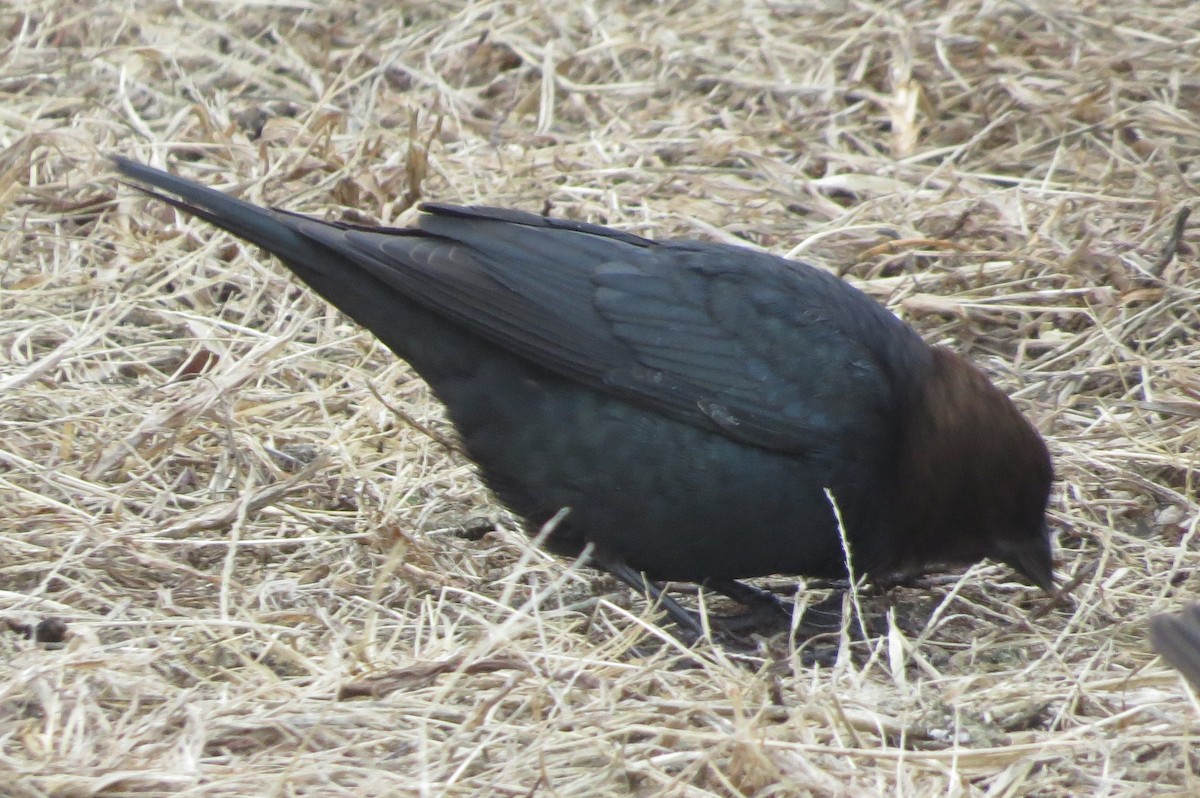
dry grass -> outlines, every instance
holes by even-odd
[[[1194,739],[1200,705],[1145,648],[1145,618],[1198,593],[1197,420],[1200,415],[1200,225],[1171,238],[1177,212],[1196,203],[1200,150],[1200,6],[1190,0],[1114,4],[1043,0],[966,0],[936,3],[357,2],[331,10],[305,0],[117,4],[17,0],[0,9],[0,447],[0,618],[17,627],[57,617],[68,625],[62,645],[0,633],[0,767],[3,795],[636,795],[1127,796],[1200,794]],[[104,156],[117,151],[148,159],[257,200],[333,217],[407,224],[418,197],[543,209],[655,236],[732,240],[829,264],[983,366],[1047,434],[1061,479],[1051,509],[1071,598],[1056,605],[991,566],[865,603],[876,614],[892,601],[902,623],[822,666],[773,637],[745,651],[676,644],[621,586],[535,552],[452,452],[421,430],[449,431],[422,384],[375,343],[253,251],[118,186]],[[462,531],[495,522],[482,538]]]

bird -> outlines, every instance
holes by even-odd
[[[734,599],[746,612],[715,617],[723,629],[742,629],[789,612],[773,593],[741,580],[769,575],[841,581],[850,574],[887,585],[944,568],[997,559],[1046,592],[1055,590],[1052,549],[1046,515],[1054,472],[1047,444],[1032,424],[980,370],[946,347],[931,345],[886,307],[823,268],[734,245],[688,240],[655,240],[591,223],[488,206],[422,203],[414,227],[376,227],[332,221],[260,206],[119,155],[114,166],[132,187],[271,253],[304,283],[408,363],[438,397],[485,484],[533,535],[550,523],[542,545],[552,554],[582,559],[659,603],[680,628],[702,634],[705,621],[665,592],[660,583],[692,583]]]
[[[1153,648],[1171,665],[1180,672],[1196,690],[1200,692],[1200,602],[1193,602],[1177,613],[1162,613],[1152,616],[1150,620],[1150,640]]]

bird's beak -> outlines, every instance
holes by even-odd
[[[997,543],[995,557],[1013,568],[1030,582],[1048,592],[1053,592],[1056,588],[1053,572],[1053,560],[1049,539],[1044,536],[1038,539],[1014,544],[1011,540]]]
[[[1055,593],[1054,568],[1054,558],[1050,551],[1050,535],[1045,533],[1031,540],[1021,540],[1003,539],[992,541],[991,556],[1003,563],[1012,566],[1022,576],[1048,593]]]

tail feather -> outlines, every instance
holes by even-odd
[[[371,332],[402,359],[408,362],[440,394],[449,389],[447,379],[472,372],[482,359],[499,360],[504,354],[438,313],[422,306],[398,285],[380,278],[370,262],[333,247],[337,239],[324,234],[343,225],[327,223],[279,210],[260,207],[140,163],[118,157],[113,159],[122,175],[154,188],[131,184],[140,191],[210,223],[277,256],[285,266],[324,299]]]
[[[237,236],[272,252],[286,261],[306,264],[311,261],[315,243],[299,233],[284,220],[285,214],[255,205],[124,157],[116,156],[113,160],[119,172],[132,179],[159,189],[165,194],[131,183],[137,190],[204,220]]]

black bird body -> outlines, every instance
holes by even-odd
[[[153,194],[277,255],[296,275],[412,365],[446,406],[468,452],[497,496],[535,531],[564,507],[570,509],[546,544],[555,552],[574,556],[592,542],[601,564],[622,563],[657,580],[712,582],[770,574],[834,577],[846,574],[843,549],[826,488],[836,497],[857,570],[881,577],[996,556],[1046,588],[1053,584],[1044,515],[1051,477],[1049,457],[1038,433],[981,374],[949,351],[928,347],[912,329],[866,295],[818,268],[736,247],[694,242],[658,242],[593,225],[498,209],[426,204],[415,229],[370,228],[326,222],[250,204],[123,158],[116,161],[123,174],[181,198]]]

